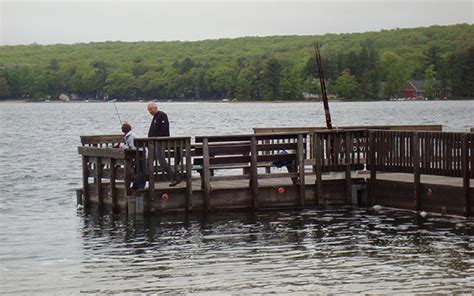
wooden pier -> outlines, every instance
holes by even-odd
[[[78,202],[86,207],[103,208],[127,213],[131,215],[158,212],[183,211],[256,210],[350,205],[365,206],[375,205],[455,215],[471,216],[473,212],[474,132],[462,133],[441,132],[441,126],[399,126],[347,127],[335,130],[320,128],[286,128],[254,129],[254,134],[240,135],[210,136],[186,137],[142,138],[136,140],[137,151],[127,151],[114,147],[123,141],[123,135],[81,136],[82,146],[77,148],[82,158],[83,186],[78,192]],[[156,158],[157,148],[161,151],[182,182],[177,187],[171,187]],[[148,188],[133,190],[131,184],[137,180],[147,181]]]

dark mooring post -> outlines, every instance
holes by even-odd
[[[83,188],[83,206],[87,208],[90,204],[90,200],[89,181],[89,157],[85,156],[82,156],[82,160]]]
[[[317,64],[320,84],[324,108],[327,129],[332,129],[332,122],[330,113],[328,100],[323,69],[322,62],[319,45],[317,44],[314,49],[315,49],[315,57]],[[321,170],[318,171],[320,172],[316,171],[317,194],[318,196],[318,203],[321,204],[322,200],[322,183]],[[335,147],[329,143],[328,147]],[[316,138],[316,134],[315,135]]]
[[[304,161],[305,160],[304,153],[304,137],[301,133],[298,136],[297,148],[298,162],[298,168],[299,190],[299,204],[300,208],[303,208],[305,203],[305,182]]]
[[[205,204],[205,208],[208,213],[211,209],[210,197],[211,193],[210,182],[210,159],[208,142],[208,138],[204,137],[202,141],[203,159],[203,174],[202,178],[204,179],[203,182],[204,187],[203,189]]]
[[[191,202],[190,200],[193,192],[192,185],[192,174],[191,176],[192,170],[191,149],[190,138],[189,138],[185,140],[185,149],[186,169],[186,185],[187,189],[186,196],[186,212],[190,211],[192,207]]]
[[[253,205],[254,210],[257,210],[259,206],[258,197],[258,174],[257,159],[258,155],[257,148],[257,141],[255,136],[251,136],[251,152],[250,157],[251,155],[250,161],[251,159],[250,177],[251,193],[252,193]]]
[[[125,193],[127,197],[130,196],[131,196],[131,182],[132,174],[131,159],[127,156],[125,157],[124,170],[124,179]]]
[[[468,218],[471,214],[470,187],[470,183],[469,160],[469,142],[470,134],[464,134],[462,137],[462,145],[461,150],[462,166],[463,188],[464,197],[465,201],[464,215]],[[472,154],[471,157],[474,157]]]
[[[416,211],[420,211],[422,207],[421,199],[421,195],[420,162],[420,154],[419,135],[417,132],[413,132],[412,145],[411,149],[412,149],[413,156],[412,160],[413,160],[412,166],[413,164],[414,184],[414,191],[415,209]]]
[[[376,135],[374,131],[370,131],[369,134],[370,143],[369,146],[369,159],[370,181],[370,190],[369,205],[373,205],[374,202],[376,198],[376,165]]]
[[[148,176],[149,184],[148,191],[150,200],[154,199],[155,195],[155,170],[154,166],[155,154],[156,153],[155,148],[155,142],[152,140],[148,140],[147,146],[148,150]]]
[[[345,135],[345,180],[346,202],[350,204],[354,203],[353,202],[352,200],[351,171],[351,163],[352,141],[352,133],[346,130]]]
[[[319,45],[315,45],[315,56],[318,68],[318,71],[320,83],[323,102],[325,114],[326,122],[327,129],[332,129],[332,123],[329,108],[327,93],[325,84],[325,80],[322,65],[322,58],[321,60]]]
[[[102,158],[100,157],[96,157],[96,163],[95,161],[96,171],[96,184],[97,202],[100,209],[103,205],[103,199],[102,180],[102,174],[103,170],[102,163]]]
[[[110,188],[112,203],[112,208],[114,211],[117,210],[117,198],[116,179],[116,160],[115,158],[111,158],[110,161]]]
[[[320,207],[323,203],[323,199],[322,194],[323,196],[322,183],[322,159],[323,155],[322,146],[322,142],[320,138],[316,132],[314,132],[313,135],[313,141],[314,141],[313,145],[314,149],[313,154],[315,161],[314,170],[316,174],[316,195],[317,203]]]

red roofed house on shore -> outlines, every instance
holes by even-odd
[[[424,96],[424,81],[422,80],[410,80],[405,83],[403,90],[403,97],[406,98],[423,98]]]

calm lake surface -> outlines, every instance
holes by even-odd
[[[471,293],[474,289],[474,220],[457,217],[428,216],[423,218],[411,212],[386,209],[378,210],[358,208],[326,209],[310,209],[302,211],[284,211],[181,216],[158,216],[129,219],[119,216],[88,213],[76,208],[75,190],[81,187],[81,163],[76,147],[80,144],[79,135],[120,133],[120,125],[112,103],[0,103],[1,132],[0,149],[0,290],[2,294],[148,293],[156,292],[181,293],[301,293]],[[158,104],[169,115],[172,135],[183,136],[252,133],[252,127],[325,126],[322,104],[316,103],[169,103]],[[442,124],[447,131],[465,131],[474,126],[474,101],[330,103],[334,125]],[[116,103],[121,119],[130,122],[139,136],[146,136],[150,119],[145,103]]]

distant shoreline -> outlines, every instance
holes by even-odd
[[[233,101],[211,100],[153,100],[157,103],[220,103],[224,104],[241,103],[322,103],[322,100],[313,100],[309,101],[303,100],[264,100],[260,101],[250,100],[237,100]],[[389,99],[373,100],[353,100],[337,99],[329,100],[330,103],[336,103],[373,102],[416,102],[421,101],[425,102],[444,101],[467,101],[474,100],[474,98],[451,98],[448,100],[410,100],[394,101]],[[45,101],[36,101],[21,99],[3,99],[5,100],[0,100],[0,104],[5,103],[58,103],[65,104],[74,103],[72,104],[81,103],[93,104],[98,103],[110,103],[110,101],[88,101],[84,100],[64,101],[55,100]],[[146,103],[150,101],[146,100],[140,101],[132,100],[126,100],[122,101],[115,101],[115,103]]]
[[[28,103],[28,101],[27,100],[17,99],[7,99],[5,100],[0,100],[0,103]]]

